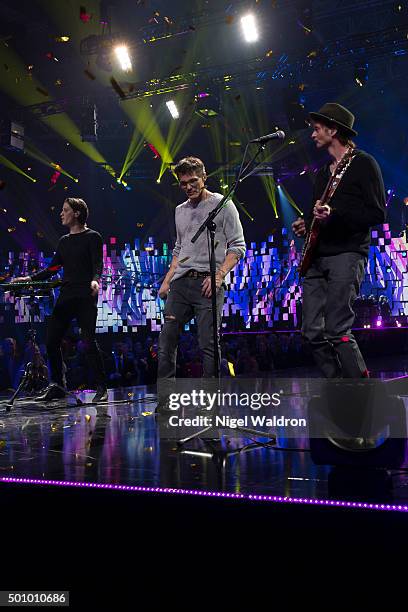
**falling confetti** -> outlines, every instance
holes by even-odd
[[[151,143],[147,143],[148,146],[153,153],[154,154],[154,158],[152,159],[156,159],[160,158],[160,155],[156,148]]]
[[[56,37],[55,40],[56,42],[65,43],[69,41],[70,39],[70,37],[68,36],[59,36],[61,37]]]
[[[16,228],[14,227],[10,227],[6,229],[8,230],[7,231],[10,233],[14,232],[15,230],[16,232]]]
[[[22,223],[27,223],[27,219],[23,217],[19,217],[18,221]]]
[[[169,25],[173,25],[174,23],[174,21],[169,17],[165,16],[164,19],[165,22]]]
[[[47,58],[51,60],[53,60],[57,62],[59,61],[58,58],[56,58],[52,52],[47,52],[46,55]]]
[[[91,416],[87,414],[86,413],[85,418],[86,422],[90,422],[91,418]]]
[[[265,57],[269,58],[270,57],[273,55],[273,50],[269,50],[265,55]]]
[[[62,86],[63,82],[61,79],[57,79],[55,82],[55,85],[58,86]]]
[[[53,185],[55,185],[57,181],[61,175],[62,174],[58,171],[54,172],[50,180],[50,183]]]
[[[310,52],[307,56],[308,59],[309,57],[309,59],[317,57],[317,50],[314,50]]]
[[[87,13],[87,11],[86,7],[82,6],[80,6],[80,18],[83,23],[87,23],[90,21],[91,17],[91,15]]]
[[[154,23],[158,24],[159,22],[160,21],[156,18],[160,16],[160,13],[157,11],[156,10],[153,14],[153,15],[148,21],[148,23]]]

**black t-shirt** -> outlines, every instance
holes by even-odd
[[[60,294],[60,300],[75,297],[91,297],[91,289],[90,285],[93,280],[99,281],[103,266],[103,244],[101,234],[91,229],[86,230],[76,234],[67,234],[60,239],[54,256],[49,266],[43,270],[31,275],[32,280],[45,280],[53,276],[62,268],[64,269],[63,282]]]
[[[380,168],[375,159],[364,151],[356,150],[356,154],[341,180],[329,205],[333,209],[327,221],[321,225],[316,251],[316,256],[328,256],[346,252],[359,252],[367,257],[370,243],[370,228],[385,221],[386,209],[386,200],[384,186]],[[317,172],[314,188],[312,209],[316,200],[320,199],[330,178],[330,162]]]

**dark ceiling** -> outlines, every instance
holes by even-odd
[[[141,191],[152,199],[159,189],[155,182],[162,163],[149,145],[167,150],[171,160],[186,154],[202,155],[210,172],[223,165],[232,173],[249,139],[281,127],[288,134],[284,148],[273,145],[265,154],[264,163],[272,163],[275,176],[290,177],[319,160],[310,142],[306,122],[308,111],[317,109],[326,101],[340,101],[354,112],[361,139],[358,144],[379,158],[387,182],[402,197],[407,195],[407,131],[405,117],[408,100],[408,11],[406,2],[333,0],[261,0],[253,2],[209,0],[204,2],[132,0],[101,1],[9,0],[0,2],[0,96],[1,120],[15,119],[23,122],[27,142],[40,155],[67,168],[73,176],[90,178],[104,190],[116,189],[103,164],[111,166],[118,176],[136,140],[139,144],[125,177],[134,190],[139,179],[145,179]],[[84,109],[96,106],[98,119],[98,139],[85,150],[79,135]],[[239,18],[250,11],[257,17],[259,41],[251,44],[244,43]],[[133,65],[132,73],[124,74],[116,63],[112,50],[119,41],[128,45]],[[31,160],[40,184],[45,176],[47,206],[58,190],[48,193],[50,166],[35,167],[38,160]],[[21,168],[29,164],[18,153],[0,149],[4,157]],[[180,118],[174,124],[164,103],[173,98],[180,107]],[[31,182],[7,197],[26,201]],[[214,118],[202,117],[196,113],[205,103],[218,113]],[[180,196],[161,192],[162,201]],[[66,43],[56,41],[63,35],[71,37]],[[293,186],[302,201],[302,187]],[[0,168],[7,177],[13,170]],[[208,94],[203,103],[198,94]],[[360,85],[354,78],[362,74]],[[166,173],[167,181],[173,183],[172,177]]]

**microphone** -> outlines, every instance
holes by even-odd
[[[280,130],[276,131],[276,132],[251,140],[250,143],[254,143],[265,144],[271,140],[275,139],[279,139],[283,140],[286,136],[284,131]]]

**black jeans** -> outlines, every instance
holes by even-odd
[[[365,264],[365,259],[363,255],[353,252],[348,252],[337,255],[317,258],[305,276],[303,283],[303,304],[302,333],[305,339],[310,343],[315,361],[325,377],[330,378],[342,377],[347,378],[359,378],[367,375],[367,368],[356,341],[351,331],[355,316],[352,306],[357,295],[364,276]]]
[[[63,386],[64,382],[63,371],[63,365],[61,349],[61,342],[73,319],[77,319],[79,325],[81,329],[81,338],[86,344],[86,358],[88,366],[95,374],[95,381],[98,386],[106,386],[106,378],[103,360],[97,343],[95,338],[95,334],[97,314],[97,303],[95,299],[91,297],[79,297],[67,299],[63,301],[58,300],[48,321],[46,343],[51,373],[50,377],[51,381]]]
[[[176,372],[176,359],[179,336],[185,325],[195,316],[197,321],[199,347],[203,353],[203,377],[210,378],[214,376],[214,349],[211,299],[201,295],[203,278],[181,277],[172,282],[170,291],[164,308],[164,324],[159,337],[158,360],[158,379],[175,378]],[[217,329],[220,326],[224,299],[224,290],[222,286],[217,293]],[[220,356],[219,338],[218,340],[218,348]]]

